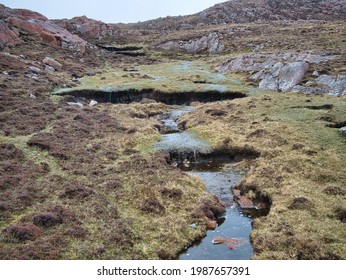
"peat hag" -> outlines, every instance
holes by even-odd
[[[150,99],[170,105],[180,105],[189,104],[192,102],[211,102],[246,97],[245,93],[235,92],[205,91],[201,92],[166,92],[150,89],[143,89],[139,90],[135,89],[129,89],[127,90],[117,91],[113,92],[96,90],[73,90],[62,93],[58,93],[58,95],[69,95],[78,98],[83,98],[96,100],[98,102],[108,102],[116,104],[126,104],[134,102],[139,102],[145,98]]]

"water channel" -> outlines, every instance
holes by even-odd
[[[163,139],[156,144],[156,149],[170,154],[171,162],[192,176],[196,176],[203,180],[208,190],[211,194],[216,195],[225,207],[226,211],[224,215],[218,219],[216,230],[209,230],[204,238],[181,253],[179,257],[180,260],[246,260],[250,259],[253,253],[253,249],[249,237],[251,230],[251,218],[242,213],[238,208],[233,201],[232,187],[236,186],[245,174],[242,171],[236,170],[232,167],[232,159],[227,156],[223,155],[208,157],[207,154],[211,152],[210,146],[205,142],[189,131],[181,131],[178,126],[178,122],[181,115],[194,109],[194,107],[188,106],[183,106],[182,108],[165,114],[161,116]],[[232,242],[215,242],[221,238]]]

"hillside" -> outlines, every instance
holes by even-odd
[[[318,1],[234,0],[221,3],[194,15],[162,18],[135,24],[107,24],[83,16],[71,19],[51,20],[37,12],[0,6],[0,259],[176,259],[184,249],[204,237],[208,230],[222,224],[222,215],[227,207],[233,206],[252,218],[252,231],[248,241],[234,239],[238,236],[223,236],[224,254],[238,253],[244,241],[254,250],[251,259],[346,259],[345,213],[346,125],[346,44],[345,39],[346,1]],[[226,200],[211,194],[202,180],[190,176],[183,170],[200,161],[209,172],[214,161],[228,159],[226,167],[239,174],[240,179],[225,187]],[[155,149],[157,143],[171,131],[194,137],[175,150],[164,151]],[[173,113],[171,123],[166,119],[172,110],[186,112],[179,120]],[[192,139],[198,139],[199,149],[187,150]],[[231,184],[234,188],[234,200],[229,200]],[[194,111],[185,110],[185,105],[194,105]]]

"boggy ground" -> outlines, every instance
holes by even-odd
[[[145,41],[147,55],[143,57],[132,57],[99,50],[90,51],[83,55],[58,47],[51,47],[24,34],[25,43],[0,53],[0,171],[0,259],[173,259],[182,248],[205,233],[204,216],[214,217],[222,211],[213,197],[206,193],[203,184],[167,164],[164,157],[153,152],[153,144],[159,139],[158,122],[150,117],[168,110],[168,106],[150,101],[129,105],[98,104],[94,107],[71,107],[65,103],[75,99],[48,95],[55,88],[78,86],[138,88],[149,87],[166,91],[210,87],[220,90],[225,88],[251,95],[246,98],[203,105],[182,119],[182,124],[208,140],[220,152],[251,155],[236,166],[249,170],[247,178],[239,187],[242,193],[252,199],[270,198],[271,208],[268,216],[255,219],[251,236],[255,251],[254,259],[346,259],[344,222],[345,218],[345,140],[336,129],[346,123],[345,98],[270,92],[259,92],[231,79],[247,79],[239,74],[224,78],[205,70],[207,64],[215,66],[236,55],[251,52],[259,45],[264,44],[263,52],[286,52],[297,50],[340,55],[340,59],[318,66],[328,74],[344,73],[344,57],[343,23],[284,22],[272,24],[255,24],[207,26],[195,30],[168,32],[166,37],[159,31],[129,39]],[[192,56],[186,53],[162,52],[151,47],[168,40],[193,39],[217,30],[224,36],[225,52],[221,55],[208,58],[203,54]],[[33,77],[28,67],[33,66],[42,69],[42,60],[48,55],[63,64],[62,70],[52,73],[43,72]],[[164,80],[159,77],[168,69],[177,69],[176,73]],[[183,71],[187,64],[198,70],[192,75]],[[188,63],[171,61],[173,58],[193,61]],[[88,76],[78,85],[77,78]],[[126,68],[134,68],[139,71],[122,71]],[[197,223],[197,231],[188,226]]]
[[[69,97],[50,97],[49,93],[56,87],[75,85],[72,78],[105,68],[104,59],[125,67],[139,63],[153,63],[146,58],[135,59],[98,52],[81,56],[66,50],[42,45],[40,49],[34,48],[37,42],[28,43],[10,50],[11,55],[0,53],[1,59],[0,166],[0,259],[174,259],[180,250],[204,234],[206,229],[204,215],[213,218],[223,212],[223,208],[214,197],[207,193],[203,184],[167,164],[164,155],[154,153],[152,146],[159,138],[159,122],[151,117],[169,110],[169,106],[147,100],[140,103],[125,105],[99,104],[93,107],[86,106],[82,108],[67,105],[67,101],[76,101]],[[63,69],[53,73],[43,72],[32,78],[29,66],[41,67],[40,63],[47,54],[64,63]],[[196,229],[189,227],[193,223],[197,225]]]
[[[238,187],[242,194],[255,201],[260,201],[265,197],[270,197],[271,208],[268,216],[254,219],[251,237],[254,248],[254,259],[346,259],[345,210],[345,197],[346,139],[334,128],[346,123],[346,99],[323,96],[309,96],[291,93],[287,94],[271,92],[264,92],[246,98],[204,105],[184,116],[181,121],[188,128],[211,142],[216,149],[230,153],[244,149],[260,156],[256,159],[242,162],[237,165],[249,169],[247,177]]]

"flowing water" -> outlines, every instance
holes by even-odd
[[[205,238],[197,242],[180,254],[179,259],[184,260],[246,260],[250,259],[253,253],[253,249],[249,237],[251,230],[251,218],[243,214],[238,208],[233,201],[232,188],[239,183],[244,174],[240,171],[234,170],[231,164],[232,159],[226,155],[210,156],[206,155],[212,151],[207,142],[200,139],[192,133],[187,131],[180,131],[177,123],[181,115],[195,108],[186,106],[181,109],[163,115],[161,120],[163,127],[164,134],[162,140],[156,144],[156,149],[165,152],[170,153],[172,163],[176,163],[178,167],[185,171],[192,176],[196,176],[203,180],[208,190],[211,194],[216,195],[225,206],[226,212],[224,216],[219,218],[218,225],[214,231],[209,230]],[[215,238],[219,237],[224,238],[233,242],[231,243],[214,244]]]

